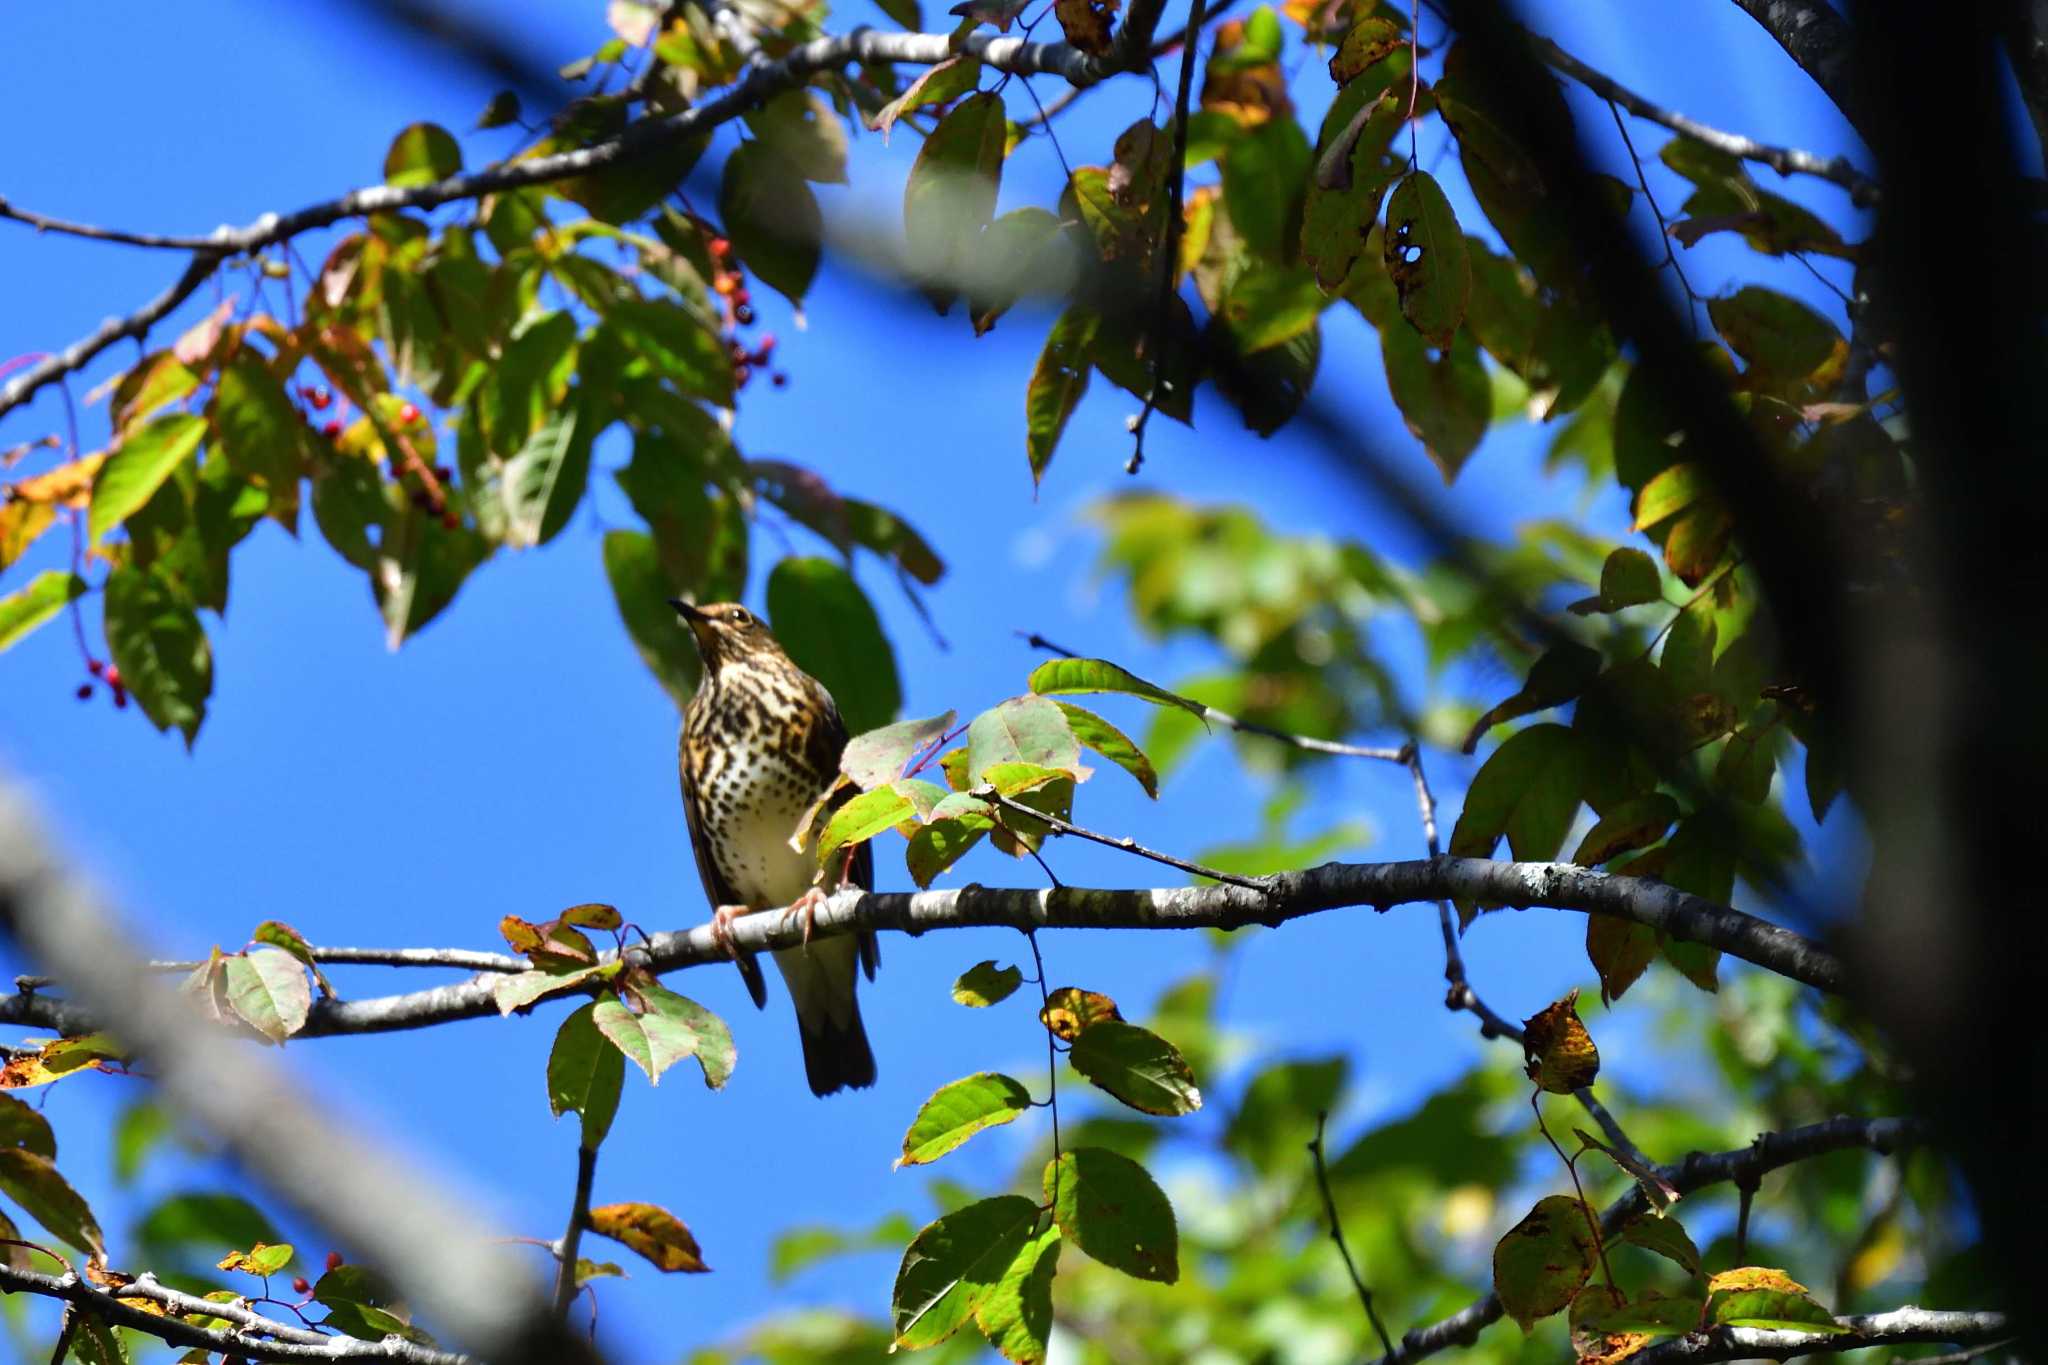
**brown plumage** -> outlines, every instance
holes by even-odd
[[[719,935],[738,914],[787,906],[803,914],[843,881],[872,889],[872,854],[863,843],[848,864],[836,860],[819,882],[815,854],[789,845],[799,818],[834,780],[848,735],[835,703],[824,686],[793,663],[760,620],[740,604],[694,605],[678,600],[672,603],[690,629],[704,663],[704,676],[685,712],[678,756],[690,840]],[[817,1096],[873,1084],[876,1072],[856,997],[856,961],[872,980],[879,954],[871,931],[827,938],[773,954],[796,1007],[809,1085]],[[765,985],[751,955],[734,954],[756,1005],[766,1007]]]

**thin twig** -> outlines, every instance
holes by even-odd
[[[526,959],[512,955],[463,949],[409,948],[311,947],[308,952],[315,962],[326,964],[437,968],[509,974],[529,970],[532,964]],[[154,960],[141,964],[143,971],[165,974],[187,974],[207,964],[199,960]],[[54,978],[41,974],[16,975],[14,981],[17,991],[31,991],[55,985]]]
[[[1324,1143],[1327,1111],[1319,1111],[1315,1137],[1307,1144],[1325,1209],[1330,1237],[1336,1244],[1368,1320],[1386,1352],[1390,1354],[1396,1349],[1376,1310],[1371,1290],[1364,1281],[1346,1242],[1326,1170]]]
[[[1175,104],[1172,144],[1167,183],[1167,219],[1160,257],[1157,301],[1149,340],[1151,379],[1142,409],[1132,423],[1133,450],[1126,465],[1126,474],[1136,474],[1143,464],[1145,430],[1169,383],[1168,374],[1169,331],[1184,214],[1183,203],[1189,104],[1197,41],[1204,22],[1205,0],[1192,0],[1185,32],[1191,36],[1182,49]]]
[[[33,227],[39,231],[148,248],[210,252],[218,249],[216,238],[211,236],[164,234],[137,232],[70,221],[15,207],[5,196],[0,196],[0,218],[15,220]]]
[[[1686,297],[1687,303],[1686,315],[1688,324],[1696,336],[1698,329],[1698,312],[1701,301],[1691,285],[1673,249],[1669,223],[1648,183],[1642,163],[1616,101],[1610,98],[1606,103],[1633,166],[1640,189],[1658,225],[1660,243],[1663,249],[1666,263],[1670,266]]]
[[[1849,191],[1853,202],[1861,208],[1876,205],[1882,193],[1877,181],[1859,170],[1845,157],[1825,158],[1809,152],[1762,143],[1747,137],[1716,129],[1654,103],[1579,60],[1546,37],[1531,34],[1530,43],[1542,60],[1633,114],[1736,157],[1769,166],[1783,175],[1808,174],[1830,181]]]
[[[581,1237],[590,1220],[590,1204],[598,1149],[591,1145],[579,1145],[577,1177],[572,1208],[564,1234],[556,1250],[559,1261],[553,1300],[553,1310],[557,1317],[566,1318],[577,1289],[577,1268]]]
[[[982,794],[990,801],[1013,812],[1044,823],[1056,834],[1069,835],[1122,851],[1218,882],[1242,887],[1262,894],[1266,893],[1266,884],[1260,880],[1225,872],[1141,845],[1131,838],[1106,835],[1073,824],[1059,817],[1036,809],[1014,798],[992,790]]]

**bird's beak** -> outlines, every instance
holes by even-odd
[[[681,598],[669,599],[669,604],[688,622],[694,625],[708,621],[708,617],[693,604]]]

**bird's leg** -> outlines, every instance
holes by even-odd
[[[711,930],[715,944],[737,961],[740,954],[732,938],[731,921],[753,912],[755,908],[743,905],[720,905],[714,909],[711,919]]]
[[[804,922],[803,945],[807,948],[813,933],[817,908],[828,899],[828,893],[821,887],[813,885],[783,911],[785,923],[790,916],[802,914]]]

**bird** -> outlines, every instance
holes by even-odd
[[[880,956],[872,929],[811,941],[810,928],[818,904],[842,884],[872,890],[872,850],[864,842],[820,876],[813,844],[800,849],[791,843],[799,821],[836,781],[848,731],[829,690],[792,661],[761,619],[739,603],[698,604],[671,599],[703,661],[703,678],[685,710],[679,743],[679,769],[685,814],[697,867],[713,909],[712,934],[733,954],[756,1006],[766,1008],[766,990],[757,964],[730,942],[730,922],[739,915],[781,907],[806,917],[805,942],[772,954],[795,1006],[809,1088],[817,1096],[873,1085],[877,1071],[856,998],[856,964],[873,980]]]

